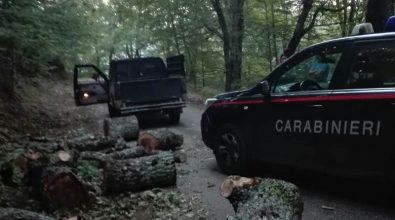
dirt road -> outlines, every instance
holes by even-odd
[[[301,188],[304,205],[303,219],[307,220],[324,219],[356,219],[361,220],[366,219],[395,219],[395,212],[388,200],[386,196],[379,195],[386,193],[379,190],[370,190],[373,188],[380,188],[380,185],[366,183],[353,187],[355,183],[353,180],[347,180],[341,181],[335,178],[325,177],[313,175],[306,175],[297,177],[293,174],[292,180]],[[218,187],[226,177],[217,168],[214,157],[210,150],[202,144],[200,133],[200,117],[205,107],[191,104],[184,111],[181,118],[181,123],[173,128],[184,135],[185,139],[188,156],[188,163],[181,167],[187,174],[182,176],[178,181],[178,186],[182,192],[191,197],[201,198],[201,206],[208,211],[208,219],[226,219],[226,216],[234,213],[229,203],[219,195]]]

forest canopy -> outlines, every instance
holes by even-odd
[[[79,63],[91,63],[106,71],[110,59],[120,59],[153,56],[165,57],[180,54],[185,54],[187,78],[192,88],[205,91],[208,93],[249,87],[263,78],[280,62],[281,55],[288,55],[309,45],[325,40],[349,35],[355,24],[369,20],[383,22],[378,16],[393,15],[393,0],[370,1],[370,7],[368,0],[335,0],[331,1],[315,0],[184,0],[18,0],[0,0],[0,57],[2,78],[12,77],[16,73],[32,75],[50,73],[51,68],[64,68],[69,71],[73,65]]]

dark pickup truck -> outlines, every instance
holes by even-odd
[[[118,60],[114,60],[110,62],[109,77],[92,64],[76,65],[74,69],[74,91],[75,101],[77,106],[83,106],[101,103],[108,103],[109,112],[111,117],[149,112],[161,112],[167,114],[171,122],[178,122],[182,112],[182,108],[186,106],[185,101],[186,88],[185,81],[184,56],[180,56],[170,57],[166,59],[166,65],[161,58],[156,57]]]

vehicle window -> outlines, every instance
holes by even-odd
[[[353,62],[351,71],[347,81],[346,88],[370,88],[391,87],[395,87],[395,73],[394,69],[395,65],[395,45],[393,41],[389,42],[367,43],[360,45],[357,52],[355,61]]]
[[[326,51],[321,52],[323,53],[313,55],[302,61],[292,67],[281,76],[278,81],[275,85],[273,89],[273,93],[290,92],[300,91],[323,90],[328,89],[331,80],[334,72],[336,68],[341,56],[341,52],[333,53],[329,53]]]

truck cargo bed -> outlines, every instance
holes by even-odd
[[[178,101],[183,94],[185,88],[182,88],[182,78],[175,77],[173,78],[163,78],[147,80],[132,81],[126,82],[120,82],[120,93],[118,93],[122,102],[129,106],[130,105],[139,105],[147,103],[159,103],[169,101]]]

